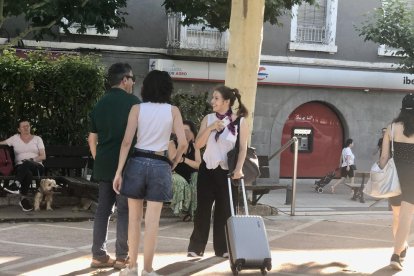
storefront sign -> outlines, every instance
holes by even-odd
[[[267,65],[260,65],[258,72],[258,85],[277,85],[294,86],[321,87],[340,88],[370,90],[401,90],[414,91],[414,75],[394,72],[360,71],[354,70],[322,68]],[[172,78],[177,80],[200,81],[223,82],[225,77],[225,70],[226,64],[222,63],[186,61],[178,60],[150,59],[150,70],[158,69],[169,72]]]

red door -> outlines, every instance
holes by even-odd
[[[310,102],[302,105],[295,109],[290,115],[284,126],[282,136],[282,145],[286,143],[295,134],[299,139],[299,146],[297,176],[303,178],[319,178],[338,167],[340,155],[343,143],[343,127],[336,113],[328,106],[320,102]],[[280,171],[280,177],[285,178],[290,178],[293,174],[293,145],[292,148],[286,150],[281,154]]]

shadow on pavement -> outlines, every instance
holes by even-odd
[[[228,259],[213,256],[205,259],[197,258],[192,259],[187,261],[182,261],[173,263],[163,267],[157,270],[157,273],[164,275],[175,275],[186,276],[191,275],[204,270],[212,266],[212,265],[216,265],[223,262],[228,262]]]

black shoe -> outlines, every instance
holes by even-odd
[[[400,256],[400,260],[401,262],[405,260],[403,259],[405,259],[408,248],[408,244],[404,249],[405,250],[401,251]]]
[[[7,187],[4,187],[4,190],[10,193],[15,194],[20,194],[20,185],[18,183],[14,182],[12,184]]]
[[[393,254],[390,261],[390,267],[396,270],[402,270],[403,268],[402,264],[401,263],[400,256],[396,254]]]
[[[31,211],[33,210],[33,206],[30,203],[28,199],[25,198],[23,199],[19,202],[20,207],[21,205],[22,210],[26,212]]]

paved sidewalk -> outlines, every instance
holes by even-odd
[[[313,191],[309,181],[299,181],[296,202],[296,215],[292,216],[280,212],[279,215],[265,216],[265,222],[272,254],[273,269],[267,275],[378,275],[414,275],[414,250],[409,250],[404,265],[404,271],[396,273],[387,266],[392,252],[391,214],[385,201],[379,203],[370,210],[368,206],[375,201],[369,199],[364,203],[351,201],[349,191],[344,187],[339,187],[337,194],[318,194]],[[46,221],[13,223],[9,222],[0,223],[0,275],[118,275],[118,271],[111,269],[94,270],[89,268],[92,230],[93,221],[51,222]],[[228,260],[213,256],[212,239],[208,243],[205,256],[200,259],[186,257],[186,250],[192,229],[192,223],[181,222],[178,218],[162,217],[157,252],[154,261],[154,268],[159,273],[165,275],[232,275]],[[266,203],[284,212],[290,211],[290,207],[285,205],[285,192],[275,191],[261,199],[259,203]],[[110,222],[109,247],[110,254],[114,254],[114,222]],[[243,270],[240,275],[261,275],[258,270]],[[70,209],[63,208],[55,210],[55,215],[59,214],[71,213]],[[5,214],[4,210],[13,207],[0,207],[0,218]],[[86,211],[71,214],[72,218],[77,214],[85,215]],[[14,213],[23,214],[15,207]],[[409,239],[412,246],[413,231]],[[138,265],[142,267],[141,257]]]

